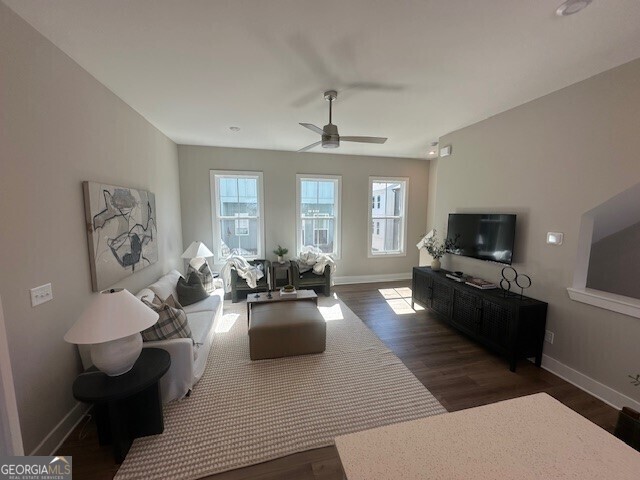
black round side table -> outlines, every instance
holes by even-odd
[[[77,400],[94,405],[94,414],[97,426],[100,445],[112,444],[115,463],[122,463],[134,439],[139,437],[163,433],[164,427],[159,380],[169,369],[171,362],[169,352],[156,348],[143,348],[142,353],[130,371],[120,376],[111,377],[93,367],[78,376],[73,385],[73,395]]]

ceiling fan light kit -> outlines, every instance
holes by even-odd
[[[306,123],[300,123],[300,125],[322,136],[321,140],[304,147],[297,151],[302,152],[307,151],[320,145],[324,148],[338,148],[341,141],[364,143],[371,143],[382,144],[386,142],[387,138],[383,137],[349,136],[340,136],[338,132],[338,127],[332,123],[332,104],[337,98],[337,91],[333,90],[324,91],[324,97],[329,103],[329,123],[321,129],[314,124]]]

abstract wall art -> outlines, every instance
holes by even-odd
[[[155,199],[154,194],[145,190],[101,184],[94,182],[83,182],[86,224],[87,228],[92,284],[93,291],[101,291],[133,273],[158,261],[158,250]]]

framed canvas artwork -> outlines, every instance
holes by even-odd
[[[83,185],[86,223],[87,228],[92,284],[93,291],[100,291],[114,284],[137,271],[158,261],[158,251],[155,197],[153,193],[143,190],[109,185],[85,181]]]

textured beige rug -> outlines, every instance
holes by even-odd
[[[225,302],[225,314],[218,329],[205,373],[189,397],[169,404],[165,408],[165,430],[163,434],[136,440],[115,478],[119,480],[140,479],[192,479],[270,460],[298,452],[333,445],[335,436],[447,412],[444,408],[389,349],[338,299],[321,297],[319,307],[327,322],[327,351],[322,354],[250,362],[246,318],[246,304]]]

